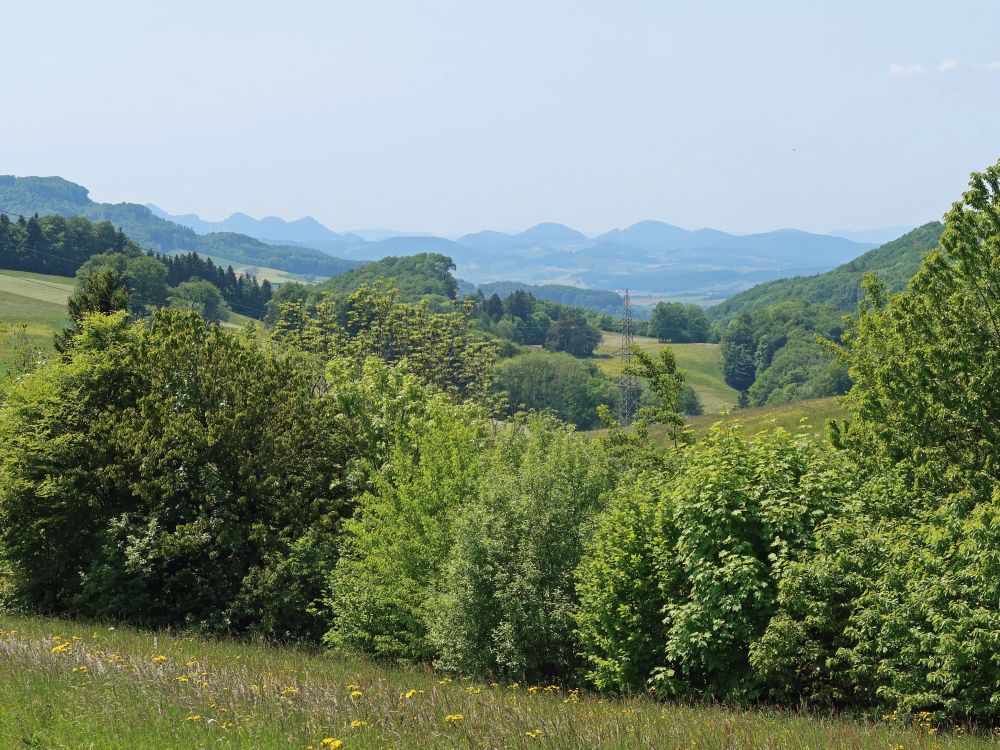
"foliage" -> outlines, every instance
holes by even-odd
[[[12,222],[6,214],[0,214],[0,268],[66,276],[73,276],[79,267],[92,256],[103,253],[119,253],[133,258],[141,254],[141,249],[108,222],[95,223],[79,217],[65,218],[58,216],[33,217],[26,219],[22,216]]]
[[[439,653],[438,664],[443,668],[469,674],[493,673],[529,679],[572,676],[578,664],[573,615],[577,600],[573,578],[591,516],[598,510],[602,495],[614,486],[614,471],[599,445],[552,421],[538,417],[502,429],[483,469],[478,492],[463,505],[454,527],[454,540],[432,609],[430,635]]]
[[[851,385],[846,370],[820,342],[838,340],[843,333],[844,317],[831,307],[790,300],[741,315],[729,325],[721,340],[724,370],[728,383],[739,390],[747,392],[747,406],[775,405],[791,401],[844,394]]]
[[[666,605],[660,583],[661,568],[658,547],[661,543],[657,521],[660,502],[668,476],[658,472],[643,474],[620,487],[598,518],[576,574],[580,604],[575,616],[580,642],[580,650],[588,662],[587,679],[599,689],[626,692],[642,692],[654,668],[663,663],[663,611]]]
[[[709,321],[720,326],[722,330],[743,313],[750,313],[789,300],[828,305],[841,312],[850,313],[863,301],[862,282],[866,274],[874,274],[882,278],[893,293],[903,290],[912,276],[917,272],[924,257],[939,244],[944,226],[936,221],[921,226],[830,271],[812,276],[776,280],[759,284],[708,309]]]
[[[210,322],[220,322],[228,318],[229,312],[222,295],[216,286],[202,279],[193,278],[180,284],[169,292],[169,303],[171,308],[196,312]]]
[[[842,518],[821,529],[819,555],[791,568],[782,586],[781,611],[754,657],[764,675],[813,701],[870,704],[901,712],[925,711],[939,718],[996,722],[1000,690],[995,653],[1000,640],[997,538],[1000,503],[997,424],[1000,413],[996,302],[1000,271],[1000,164],[972,177],[970,189],[948,214],[940,250],[929,254],[905,293],[887,301],[883,285],[872,279],[868,285],[870,305],[848,333],[842,354],[855,384],[845,402],[852,416],[834,432],[835,443],[847,449],[859,465],[855,472],[866,478]]]
[[[660,342],[683,343],[704,342],[708,340],[709,332],[708,321],[702,306],[693,304],[659,302],[653,310],[648,330],[648,335],[656,337]]]
[[[573,314],[562,314],[549,328],[545,337],[545,348],[552,351],[564,351],[576,357],[590,357],[601,341],[601,333],[581,316]]]
[[[661,695],[693,695],[722,699],[746,699],[758,695],[759,685],[747,662],[750,645],[764,632],[773,611],[778,581],[787,563],[805,556],[812,544],[812,529],[838,505],[838,462],[806,437],[793,437],[781,430],[747,439],[736,425],[716,428],[702,443],[679,450],[676,470],[667,476],[647,478],[623,490],[598,521],[596,534],[577,573],[582,601],[577,618],[590,677],[601,687],[638,691],[649,681]]]
[[[509,415],[523,408],[539,411],[550,410],[562,419],[584,429],[596,427],[600,424],[596,408],[601,404],[615,405],[618,397],[617,385],[609,378],[601,374],[594,363],[575,358],[566,353],[533,351],[499,362],[494,372],[493,390],[507,394]]]
[[[328,292],[336,294],[348,294],[377,283],[388,283],[395,287],[401,300],[405,302],[416,302],[427,295],[436,295],[453,301],[457,294],[457,283],[450,273],[456,267],[451,259],[436,253],[421,253],[416,255],[403,257],[388,257],[353,269],[320,283],[316,288],[316,292]]]
[[[344,358],[353,361],[358,369],[372,356],[390,363],[405,361],[410,371],[454,397],[467,398],[484,398],[489,391],[491,374],[496,357],[496,348],[480,334],[472,329],[469,308],[455,309],[442,313],[432,312],[426,299],[415,305],[399,302],[395,287],[362,286],[346,297],[322,296],[319,301],[293,301],[282,304],[275,328],[275,339],[325,359]]]
[[[521,290],[540,300],[545,300],[572,307],[582,308],[603,314],[620,317],[622,311],[623,299],[617,292],[558,284],[546,284],[536,285],[517,282],[500,281],[481,284],[476,289],[487,299],[496,294],[498,299],[508,297],[516,291]]]
[[[431,613],[429,601],[442,576],[442,568],[452,541],[452,524],[462,502],[476,492],[487,424],[479,407],[455,406],[440,396],[430,396],[414,377],[389,372],[394,386],[393,409],[401,412],[392,422],[401,425],[388,436],[393,445],[385,464],[373,474],[371,491],[358,498],[356,515],[345,525],[341,556],[331,578],[329,604],[334,623],[324,639],[337,650],[397,658],[432,659],[436,653],[427,637],[427,623]]]
[[[0,554],[10,570],[9,585],[18,603],[43,610],[121,619],[153,626],[189,624],[216,630],[251,630],[269,636],[318,638],[324,625],[308,612],[319,597],[336,552],[326,541],[344,512],[344,468],[361,452],[353,429],[336,428],[338,400],[313,398],[313,377],[288,357],[278,357],[250,339],[233,337],[192,314],[161,311],[129,328],[124,315],[88,317],[66,360],[38,369],[9,388],[0,409]]]
[[[95,313],[106,314],[129,309],[129,293],[125,276],[111,265],[88,268],[78,287],[67,301],[67,309],[72,322],[70,327],[65,329],[56,335],[55,340],[56,349],[61,352],[65,352],[73,345],[74,339],[81,331],[83,322],[88,315]]]
[[[685,377],[677,368],[676,359],[670,347],[663,347],[655,359],[637,345],[632,347],[633,362],[631,374],[640,377],[647,387],[647,391],[652,395],[654,404],[642,406],[635,415],[635,423],[642,428],[655,424],[664,425],[675,448],[679,440],[686,439],[684,431],[685,421],[682,416],[681,401],[685,391]]]

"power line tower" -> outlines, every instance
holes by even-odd
[[[630,293],[628,289],[624,290],[623,313],[621,324],[621,347],[618,353],[620,357],[622,368],[619,383],[620,398],[619,409],[619,422],[624,426],[630,425],[635,415],[636,404],[638,393],[638,383],[632,371],[632,349],[634,337],[634,322],[632,318]]]

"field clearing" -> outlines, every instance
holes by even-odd
[[[5,373],[17,355],[16,347],[25,343],[44,352],[54,352],[53,337],[55,333],[69,324],[65,304],[74,286],[73,278],[4,270],[0,278],[0,376]]]
[[[4,269],[0,275],[0,293],[4,293],[48,303],[64,306],[75,286],[75,280],[69,277],[57,276],[26,272],[10,271]],[[6,317],[0,307],[0,319]]]
[[[724,382],[722,375],[721,350],[719,344],[703,343],[689,344],[671,344],[679,366],[690,384],[698,394],[707,415],[717,415],[724,410],[734,407],[738,399],[738,393]],[[604,332],[601,344],[595,352],[594,359],[601,370],[612,377],[619,377],[621,372],[621,360],[615,353],[620,349],[620,334]],[[634,342],[640,349],[654,355],[667,345],[659,343],[654,337],[635,337]]]
[[[449,677],[427,668],[402,668],[291,648],[212,640],[49,619],[0,615],[0,746],[14,748],[155,748],[166,750],[201,748],[310,748],[314,750],[368,748],[696,748],[700,750],[921,748],[967,750],[998,747],[987,738],[958,731],[939,731],[919,721],[873,722],[772,710],[746,710],[656,702],[646,697],[615,699],[552,686],[485,683]]]
[[[231,265],[237,274],[250,272],[257,277],[259,281],[268,280],[273,284],[283,284],[291,282],[314,283],[327,277],[324,276],[310,277],[264,266],[259,266],[218,256],[199,253],[199,257],[211,259],[217,265],[224,269]]]

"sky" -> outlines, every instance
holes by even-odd
[[[381,227],[454,235],[482,229],[516,230],[554,220],[593,234],[646,219],[744,233],[788,227],[819,231],[917,224],[941,217],[966,187],[969,174],[1000,158],[1000,4],[994,0],[734,1],[640,0],[401,0],[92,2],[36,0],[4,6],[0,69],[4,71],[0,126],[0,173],[61,176],[89,187],[95,201],[155,203],[170,212],[220,219],[235,211],[292,218],[310,214],[337,231]]]

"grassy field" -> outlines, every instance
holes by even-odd
[[[219,256],[198,253],[201,257],[210,259],[217,265],[224,269],[231,265],[237,274],[250,272],[257,277],[259,281],[268,280],[273,284],[283,284],[291,282],[300,282],[313,283],[326,277],[321,276],[309,277],[274,268],[253,265]]]
[[[4,270],[0,276],[0,376],[5,372],[16,355],[15,348],[23,337],[30,345],[47,352],[53,351],[53,337],[56,332],[66,327],[69,322],[65,305],[75,286],[74,278]],[[242,328],[249,323],[257,323],[252,318],[231,312],[229,318],[222,326],[232,329]]]
[[[752,435],[774,426],[780,426],[791,432],[796,432],[806,424],[812,432],[818,435],[825,435],[825,423],[827,419],[839,419],[846,416],[846,412],[839,403],[837,397],[828,397],[773,406],[734,410],[722,417],[709,415],[689,418],[689,422],[696,434],[702,435],[707,433],[710,426],[719,421],[740,421],[747,433]]]
[[[0,615],[0,746],[7,748],[63,748],[191,750],[197,748],[292,748],[317,750],[363,748],[694,748],[701,750],[797,749],[965,749],[998,747],[986,736],[974,736],[961,729],[932,727],[920,719],[872,722],[778,711],[675,705],[645,698],[612,699],[551,685],[496,684],[449,677],[426,668],[401,668],[288,648],[215,641],[81,623]]]
[[[737,404],[738,393],[724,382],[722,375],[720,348],[718,344],[701,343],[697,344],[675,344],[671,345],[677,359],[678,365],[700,397],[707,414],[714,415]],[[601,371],[618,378],[621,371],[621,362],[616,353],[620,348],[620,334],[605,332],[594,358]],[[654,354],[664,347],[654,338],[636,336],[635,344],[648,353]]]
[[[75,285],[72,278],[4,270],[0,277],[0,377],[8,369],[17,354],[16,348],[22,341],[43,351],[53,351],[53,334],[67,325],[68,321],[65,304]]]

